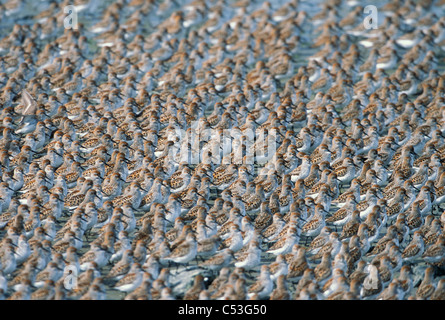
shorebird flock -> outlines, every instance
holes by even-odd
[[[211,300],[280,299],[314,300],[365,299],[444,299],[445,215],[441,206],[445,199],[445,78],[444,74],[445,24],[445,0],[415,0],[375,1],[372,14],[358,1],[337,0],[317,1],[174,0],[48,1],[9,0],[0,4],[0,238],[0,299],[92,299],[207,299]]]

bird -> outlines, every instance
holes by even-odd
[[[445,244],[443,235],[442,237],[441,235],[436,241],[435,243],[426,248],[425,249],[422,255],[422,259],[428,263],[435,264],[433,263],[438,263],[442,261],[443,257],[442,255],[445,249],[444,244]]]
[[[205,289],[204,282],[204,277],[201,275],[196,275],[194,279],[194,282],[192,287],[185,292],[184,296],[184,300],[197,300],[202,290],[203,291]]]
[[[127,249],[124,253],[121,259],[115,264],[113,266],[109,273],[107,275],[105,279],[112,281],[116,283],[120,280],[126,276],[131,269],[133,264],[133,258],[131,249]]]
[[[297,228],[293,227],[292,227],[287,230],[287,231],[286,235],[285,235],[273,244],[266,252],[271,253],[275,255],[284,254],[285,254],[291,251],[294,244],[298,243],[300,237],[300,233]]]
[[[414,261],[416,259],[421,257],[425,249],[424,241],[421,233],[417,231],[413,234],[413,238],[410,243],[404,250],[402,253],[402,258],[404,262]]]
[[[341,226],[347,223],[352,216],[352,213],[357,210],[356,209],[357,205],[357,201],[355,195],[352,195],[348,196],[346,204],[340,209],[336,211],[333,215],[327,218],[326,219],[326,223],[331,223],[337,226]]]
[[[301,233],[302,235],[311,236],[317,236],[320,232],[321,230],[326,224],[325,218],[326,212],[323,207],[324,206],[318,205],[316,207],[316,211],[313,218],[304,224],[302,228]]]
[[[327,243],[328,243],[331,231],[332,230],[328,227],[326,226],[321,229],[319,234],[311,241],[308,247],[308,253],[313,254],[317,254],[320,249]]]
[[[430,296],[430,300],[442,300],[444,296],[444,280],[442,279],[440,279],[437,284],[436,288],[432,295]]]
[[[270,273],[269,268],[266,264],[261,267],[260,273],[258,277],[254,283],[248,288],[248,297],[251,297],[250,298],[255,295],[260,299],[268,298],[272,292],[274,286],[271,277]]]
[[[131,265],[130,269],[127,274],[120,279],[114,284],[114,288],[120,291],[122,291],[128,293],[133,291],[137,288],[139,287],[142,282],[143,278],[143,274],[142,269],[140,264],[136,262],[135,262]]]
[[[165,260],[170,261],[181,264],[181,263],[184,264],[192,260],[196,257],[197,253],[197,243],[194,234],[190,233],[186,236],[185,242],[176,247]]]
[[[434,280],[434,269],[431,267],[427,267],[425,271],[424,276],[421,282],[416,291],[415,295],[418,300],[424,300],[429,298],[434,292],[436,288],[436,286],[433,280]]]
[[[236,253],[235,257],[234,266],[236,267],[243,268],[246,270],[252,269],[256,269],[260,265],[261,259],[261,254],[262,252],[259,241],[252,239],[249,243],[246,251]]]
[[[443,205],[445,177],[442,173],[444,84],[440,64],[444,43],[443,20],[439,16],[441,2],[415,4],[384,1],[376,7],[385,17],[377,29],[366,30],[358,18],[364,7],[350,1],[344,7],[338,0],[307,5],[293,1],[281,4],[240,1],[231,3],[131,2],[112,1],[101,6],[83,1],[74,4],[79,14],[78,29],[57,28],[59,4],[28,7],[23,1],[9,1],[0,6],[4,35],[0,41],[0,146],[0,204],[1,252],[0,299],[177,299],[185,297],[195,299],[431,299],[441,297],[442,285],[437,273],[420,285],[423,265],[439,270],[443,265]],[[65,273],[57,280],[39,278],[36,289],[36,274],[59,274],[64,265],[79,270],[78,289],[64,288]]]
[[[210,270],[213,272],[217,271],[224,267],[226,267],[230,265],[233,259],[233,257],[234,251],[229,248],[225,248],[218,253],[204,261],[201,265],[202,268]]]

